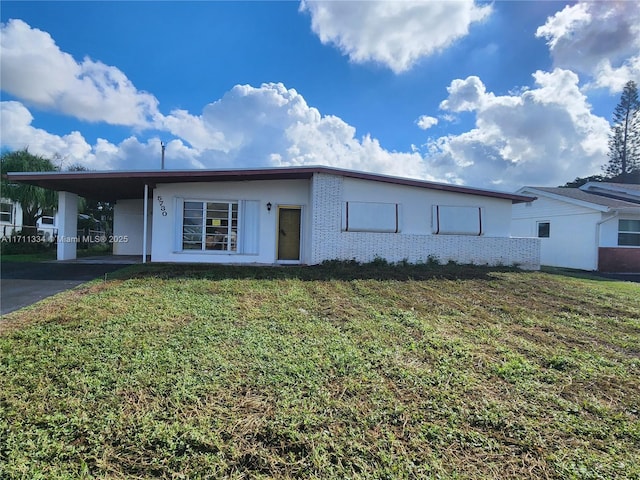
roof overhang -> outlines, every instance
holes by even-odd
[[[520,194],[531,194],[537,197],[545,197],[590,209],[601,212],[607,212],[611,210],[610,207],[594,203],[557,194],[552,192],[548,192],[534,187],[523,187],[517,191]]]
[[[249,169],[197,170],[112,171],[50,172],[10,172],[6,175],[9,181],[28,184],[58,191],[70,192],[86,198],[104,201],[114,201],[122,199],[143,199],[145,185],[154,188],[160,184],[271,180],[311,179],[314,174],[328,174],[351,178],[402,185],[509,200],[514,203],[531,202],[535,197],[483,189],[412,179],[319,166],[281,167]]]
[[[540,188],[532,187],[523,187],[517,191],[520,194],[529,194],[537,196],[561,201],[570,204],[590,209],[598,212],[607,213],[625,213],[638,214],[640,211],[640,204],[637,199],[629,199],[611,195],[604,195],[590,191],[586,191],[582,189],[578,189],[596,200],[592,202],[588,200],[576,198],[558,193],[550,192]],[[597,201],[615,200],[624,205],[608,205],[601,203],[597,203]],[[558,188],[558,190],[577,190],[568,188]]]
[[[612,208],[611,211],[616,213],[619,214],[623,214],[640,215],[640,206],[636,207],[626,207]]]
[[[603,182],[590,182],[578,188],[583,191],[612,199],[619,200],[631,203],[640,204],[640,190],[637,185],[614,184]]]

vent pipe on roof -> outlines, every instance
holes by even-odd
[[[165,168],[165,152],[166,146],[161,140],[161,169],[164,170]]]

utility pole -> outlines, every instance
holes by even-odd
[[[161,140],[161,169],[164,170],[165,168],[165,152],[166,146]]]

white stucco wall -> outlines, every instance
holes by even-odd
[[[343,177],[338,175],[316,174],[312,180],[294,180],[159,184],[154,190],[150,204],[152,224],[149,233],[151,260],[155,262],[238,263],[272,264],[277,262],[277,228],[278,206],[302,206],[301,263],[312,264],[333,259],[356,260],[366,262],[381,256],[392,262],[405,260],[419,262],[434,257],[443,262],[451,260],[462,263],[517,265],[532,269],[539,268],[539,240],[510,238],[511,201],[480,196],[454,193]],[[243,223],[242,206],[253,205],[252,228],[258,239],[256,251],[182,251],[182,204],[188,200],[199,201],[239,201],[239,226]],[[341,228],[342,209],[345,202],[396,203],[400,205],[400,229],[399,233],[343,232]],[[432,233],[432,205],[482,207],[483,235],[466,235],[437,235]],[[142,200],[117,202],[114,217],[114,235],[129,235],[129,242],[114,245],[114,254],[140,254],[142,250]],[[246,232],[239,228],[238,245]],[[266,209],[267,202],[272,204],[271,212]]]
[[[469,195],[351,179],[325,174],[316,174],[313,179],[312,188],[313,204],[323,206],[313,211],[313,238],[312,263],[319,263],[325,260],[338,259],[368,262],[379,256],[393,262],[405,260],[412,262],[425,262],[432,256],[442,262],[452,260],[461,263],[519,265],[523,268],[539,269],[539,240],[532,238],[510,238],[511,201],[473,195]],[[340,227],[343,201],[381,202],[393,202],[402,204],[401,233],[342,232]],[[460,235],[432,235],[431,221],[432,205],[478,206],[483,208],[483,236]]]
[[[279,180],[277,181],[259,181],[161,184],[154,190],[153,201],[153,234],[151,252],[151,261],[158,262],[228,263],[248,263],[271,264],[276,262],[278,206],[302,206],[301,263],[309,263],[311,235],[309,225],[309,180]],[[257,253],[253,254],[219,251],[182,251],[181,239],[182,213],[179,209],[180,199],[184,200],[217,201],[251,201],[258,202],[258,228],[259,244]],[[267,202],[272,204],[271,212],[266,209]],[[244,232],[239,231],[239,237]]]
[[[113,237],[113,255],[142,255],[143,251],[143,220],[144,216],[143,203],[143,199],[136,199],[132,200],[118,200],[114,206]],[[153,219],[151,201],[149,201],[148,212],[147,255],[151,250],[152,241]]]
[[[602,213],[592,209],[549,198],[540,197],[529,205],[525,204],[513,204],[512,215],[512,231],[515,236],[532,237],[537,237],[537,222],[550,222],[550,236],[546,238],[540,238],[540,261],[542,265],[589,270],[596,270],[598,252],[597,225],[603,218]],[[617,222],[606,222],[606,227],[615,226],[617,243]]]

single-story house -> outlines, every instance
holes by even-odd
[[[17,232],[22,231],[23,227],[22,220],[22,209],[19,203],[4,198],[0,198],[0,237],[7,237],[11,236],[13,232]],[[37,220],[36,229],[32,234],[41,234],[46,238],[54,238],[57,232],[56,221],[56,212],[46,212]]]
[[[58,259],[75,258],[75,226],[78,196],[114,202],[113,255],[149,255],[152,262],[255,263],[263,264],[314,264],[336,259],[368,262],[380,257],[389,261],[425,262],[432,258],[441,261],[496,265],[516,265],[529,269],[539,269],[539,240],[534,238],[511,238],[511,204],[534,201],[530,196],[325,167],[306,166],[233,170],[59,172],[8,173],[10,180],[54,189],[59,192],[58,226],[59,232]]]
[[[518,194],[537,196],[537,201],[514,204],[512,227],[514,235],[538,237],[541,241],[541,264],[552,266],[608,272],[640,272],[640,185],[599,182],[590,182],[578,188],[523,187]]]

